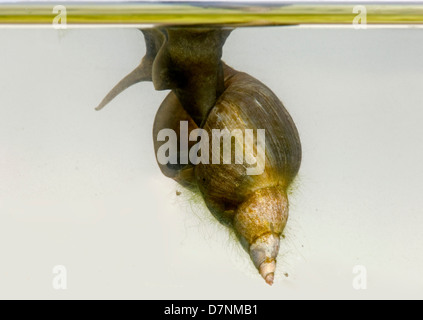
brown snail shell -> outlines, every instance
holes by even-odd
[[[281,102],[271,90],[258,80],[245,73],[234,70],[221,61],[222,47],[230,31],[217,28],[167,28],[143,30],[147,45],[147,53],[139,67],[118,84],[105,99],[99,107],[104,105],[120,92],[133,83],[146,80],[152,80],[156,89],[172,89],[157,112],[153,128],[154,145],[156,154],[163,142],[157,140],[157,136],[161,129],[170,128],[179,134],[181,121],[186,121],[188,132],[202,127],[212,137],[212,130],[265,129],[265,147],[258,145],[256,137],[254,142],[255,150],[247,149],[245,144],[241,144],[243,153],[260,154],[258,148],[263,147],[264,158],[257,157],[257,166],[262,165],[264,171],[260,174],[250,175],[246,172],[251,165],[246,162],[223,164],[223,153],[213,155],[213,149],[209,148],[209,160],[214,156],[220,158],[220,164],[196,164],[190,163],[183,165],[158,164],[163,174],[173,179],[187,188],[199,189],[210,212],[222,223],[234,229],[240,241],[249,254],[254,264],[267,283],[272,284],[275,270],[280,238],[288,219],[288,205],[287,190],[299,170],[301,159],[301,144],[295,124]],[[196,142],[191,141],[186,147],[191,148]],[[178,134],[178,147],[181,138]]]

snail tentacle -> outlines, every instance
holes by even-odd
[[[137,83],[145,81],[152,81],[152,70],[154,61],[157,53],[163,44],[164,40],[164,34],[158,29],[147,29],[145,30],[141,30],[144,35],[146,46],[146,53],[138,67],[136,68],[126,76],[117,84],[114,86],[95,109],[96,110],[100,110],[106,106],[113,99],[122,92],[131,86]]]

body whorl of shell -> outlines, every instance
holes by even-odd
[[[221,222],[234,229],[240,241],[249,254],[254,264],[267,283],[272,284],[276,265],[276,259],[279,249],[279,240],[288,218],[288,206],[287,189],[298,172],[301,161],[301,147],[298,132],[290,116],[280,101],[273,92],[258,80],[245,73],[237,71],[225,65],[221,60],[221,49],[230,31],[215,28],[167,28],[153,31],[144,32],[148,49],[147,54],[136,73],[138,77],[132,77],[138,81],[152,80],[157,89],[172,89],[157,112],[153,129],[154,146],[156,154],[164,142],[157,139],[160,129],[173,129],[177,134],[177,147],[181,146],[180,126],[183,121],[189,133],[198,128],[203,128],[211,138],[214,130],[242,131],[263,129],[265,133],[265,143],[260,145],[254,136],[253,148],[247,148],[246,140],[231,139],[231,163],[224,164],[223,153],[220,149],[218,155],[211,145],[207,151],[210,159],[220,159],[219,163],[164,163],[157,162],[163,174],[188,188],[199,189],[211,213]],[[248,174],[248,170],[255,166],[263,167],[259,174]],[[242,149],[243,161],[234,161],[237,156],[236,147]],[[184,148],[191,148],[197,141],[188,141]],[[250,156],[258,161],[254,164],[245,160]],[[144,74],[144,79],[140,80],[139,74]],[[114,88],[113,97],[119,89]]]

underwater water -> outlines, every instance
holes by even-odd
[[[223,48],[223,60],[234,68],[251,74],[272,89],[285,105],[298,128],[303,150],[302,164],[290,196],[290,216],[280,251],[275,284],[269,288],[257,273],[249,259],[232,238],[190,194],[161,174],[155,159],[152,134],[153,117],[168,91],[155,91],[151,83],[136,84],[120,95],[100,112],[93,110],[112,86],[138,65],[146,50],[142,36],[136,29],[0,29],[0,226],[0,298],[48,298],[225,299],[356,298],[422,298],[423,238],[423,125],[423,31],[411,28],[370,28],[363,30],[335,28],[268,27],[264,28],[239,28],[232,32]],[[53,267],[64,265],[68,274],[67,291],[52,288]],[[355,266],[363,266],[367,272],[367,290],[357,290],[353,287]]]

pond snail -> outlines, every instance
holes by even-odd
[[[164,175],[173,179],[185,187],[194,190],[199,190],[210,212],[221,222],[234,230],[239,240],[263,278],[269,284],[273,284],[280,239],[288,218],[288,205],[287,190],[299,170],[301,159],[301,144],[295,124],[281,102],[269,88],[248,74],[234,70],[221,61],[223,45],[231,30],[223,28],[177,27],[142,29],[146,44],[146,54],[138,67],[124,78],[113,88],[96,109],[101,109],[116,96],[131,85],[143,81],[152,81],[156,90],[171,90],[159,108],[155,118],[153,130],[154,145],[159,167]],[[183,129],[190,135],[198,129],[209,134],[226,129],[231,132],[238,130],[265,129],[265,139],[261,145],[258,137],[253,137],[253,147],[247,147],[247,133],[244,141],[230,138],[230,163],[224,161],[224,152],[210,147],[201,155],[209,159],[222,160],[218,163],[193,162],[183,149],[192,148],[199,140],[184,142]],[[158,137],[162,129],[174,129],[180,150],[176,154],[177,163],[160,161],[157,155],[166,142]],[[249,168],[253,167],[248,158],[256,159],[256,167],[263,166],[259,174],[249,174]],[[241,148],[242,161],[235,161],[237,146]]]

